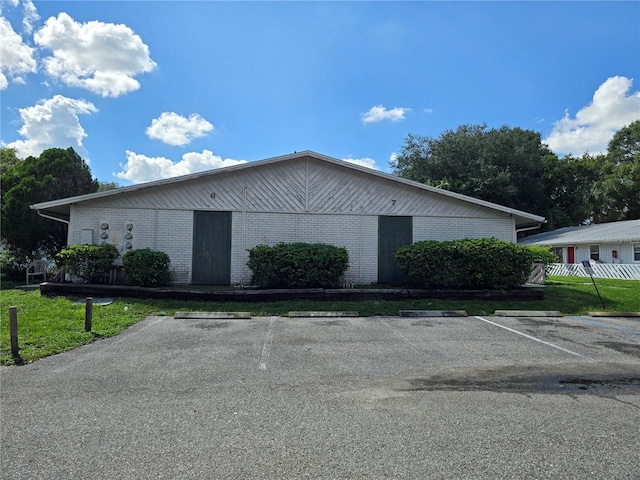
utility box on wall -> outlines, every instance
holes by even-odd
[[[80,244],[88,244],[90,245],[94,243],[93,240],[93,230],[91,229],[82,229],[80,235]]]

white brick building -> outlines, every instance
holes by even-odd
[[[32,205],[40,215],[69,224],[68,244],[109,242],[117,246],[123,255],[127,250],[146,247],[166,252],[171,258],[172,279],[176,283],[213,284],[248,283],[251,272],[247,269],[248,249],[260,244],[272,245],[281,242],[328,243],[349,249],[350,265],[345,281],[356,283],[392,282],[398,277],[392,255],[399,246],[426,239],[443,240],[489,237],[515,242],[517,230],[539,225],[545,218],[403,179],[311,152],[306,151],[293,154],[185,176]]]

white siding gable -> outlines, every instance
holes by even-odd
[[[85,206],[99,207],[106,204],[111,208],[141,208],[179,210],[206,210],[293,213],[369,214],[390,215],[416,215],[458,217],[510,218],[508,214],[475,204],[348,168],[318,160],[311,156],[276,163],[259,165],[249,169],[221,172],[215,175],[148,188],[83,202]]]

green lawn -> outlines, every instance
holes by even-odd
[[[383,315],[397,315],[399,310],[465,310],[471,315],[488,315],[499,309],[556,310],[568,315],[584,314],[591,311],[601,311],[602,307],[593,285],[588,278],[570,277],[551,277],[544,288],[545,299],[536,301],[504,301],[462,300],[452,301],[432,299],[389,301],[336,302],[303,300],[297,301],[260,302],[253,303],[118,299],[108,306],[94,306],[92,332],[84,332],[84,303],[76,303],[74,298],[59,297],[55,298],[41,296],[39,291],[23,291],[7,288],[0,291],[0,363],[7,365],[15,363],[10,353],[9,306],[16,306],[18,310],[19,362],[30,362],[42,357],[72,349],[99,339],[115,335],[149,315],[172,315],[177,311],[247,311],[255,315],[285,315],[290,311],[324,310],[329,311],[358,311],[362,316]],[[605,303],[607,311],[640,312],[640,281],[596,279],[596,283]]]

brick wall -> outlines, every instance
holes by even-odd
[[[69,227],[68,243],[71,245],[80,243],[81,230],[86,229],[93,229],[93,244],[100,244],[101,223],[108,223],[108,242],[114,244],[119,250],[122,256],[126,252],[125,225],[129,222],[133,223],[132,236],[131,242],[134,249],[149,248],[165,252],[170,256],[172,280],[177,283],[189,283],[191,279],[191,273],[193,218],[193,212],[184,210],[138,209],[118,209],[103,207],[96,207],[88,208],[75,206],[72,212],[73,223]]]
[[[347,247],[350,259],[350,266],[345,276],[345,281],[356,283],[369,283],[376,280],[377,274],[377,216],[355,215],[289,214],[267,213],[246,213],[243,221],[242,212],[234,212],[233,217],[231,282],[248,284],[251,273],[246,264],[248,257],[248,249],[260,244],[273,245],[280,242],[328,243],[340,247]]]
[[[413,226],[413,237],[414,241],[427,240],[435,240],[439,241],[454,240],[469,238],[481,238],[494,237],[501,240],[510,242],[514,241],[514,219],[505,216],[504,218],[484,218],[414,217]]]
[[[312,214],[232,212],[232,250],[231,283],[249,284],[251,273],[246,264],[248,257],[247,250],[259,244],[272,245],[279,242],[329,243],[341,247],[346,247],[349,253],[350,265],[344,281],[360,284],[375,282],[377,278],[378,233],[378,217],[374,215],[347,214],[343,215]],[[166,252],[171,258],[172,280],[176,283],[189,283],[191,279],[193,231],[193,212],[189,210],[135,209],[117,209],[105,207],[85,207],[73,206],[72,221],[69,230],[69,244],[79,244],[82,229],[93,229],[93,243],[100,244],[101,223],[105,222],[109,224],[107,241],[116,245],[122,254],[126,253],[125,225],[129,222],[133,223],[133,248],[149,248]],[[413,217],[413,241],[432,239],[437,240],[449,240],[466,238],[493,237],[508,241],[513,241],[513,220],[509,218],[468,218]]]

